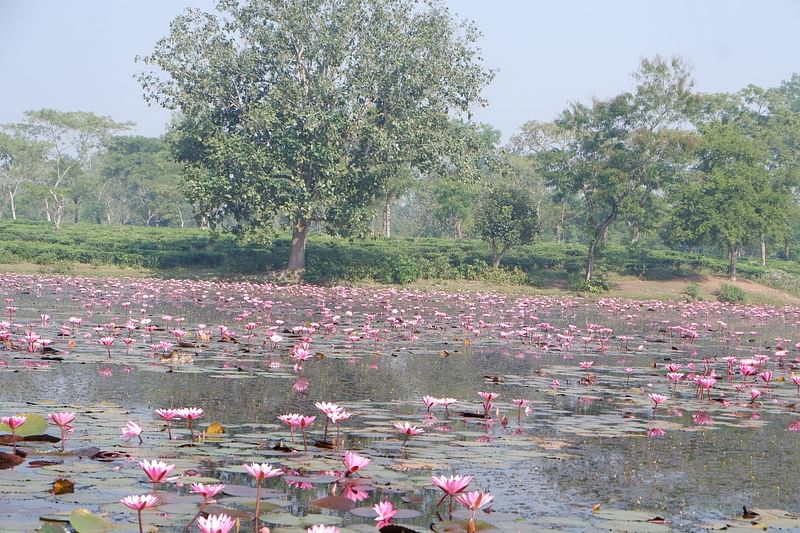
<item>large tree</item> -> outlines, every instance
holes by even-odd
[[[764,146],[744,131],[739,123],[725,121],[715,121],[700,124],[701,142],[698,148],[698,159],[695,179],[676,187],[671,197],[674,205],[669,222],[665,228],[665,237],[667,241],[691,244],[718,244],[726,249],[729,261],[729,277],[735,281],[737,273],[737,259],[742,246],[757,239],[764,220],[758,210],[765,200],[764,191],[769,191],[769,177],[765,166],[766,152]]]
[[[304,269],[306,235],[312,222],[355,226],[371,219],[366,206],[373,205],[392,169],[408,166],[424,172],[462,160],[457,150],[463,147],[448,126],[452,117],[468,113],[470,106],[480,102],[480,92],[492,76],[481,64],[475,44],[478,34],[472,25],[455,19],[441,3],[416,0],[219,0],[216,15],[191,9],[173,21],[170,34],[156,44],[154,52],[143,61],[157,68],[140,76],[147,98],[179,113],[172,134],[178,157],[186,165],[189,196],[204,222],[244,232],[270,230],[278,216],[288,216],[293,232],[288,271]]]
[[[585,275],[586,282],[591,279],[595,268],[597,252],[610,226],[622,217],[642,227],[648,223],[648,208],[654,196],[680,175],[685,166],[692,134],[681,128],[695,105],[689,69],[678,57],[668,60],[657,57],[652,60],[643,60],[634,77],[637,85],[633,92],[627,92],[608,100],[595,100],[592,105],[572,104],[551,126],[531,129],[541,138],[527,143],[540,162],[540,170],[563,199],[576,195],[582,200],[587,223],[586,230],[589,244]]]
[[[735,279],[737,271],[737,258],[746,245],[760,243],[762,265],[766,258],[766,243],[769,238],[784,243],[791,233],[791,217],[796,211],[796,201],[793,193],[797,185],[798,151],[800,144],[800,116],[792,110],[782,92],[750,86],[736,94],[713,94],[704,96],[702,109],[696,118],[695,124],[700,137],[692,179],[681,187],[676,187],[672,195],[674,210],[665,232],[666,240],[685,243],[721,245],[728,253],[730,278]]]

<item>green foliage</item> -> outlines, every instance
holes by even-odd
[[[538,216],[534,203],[527,190],[507,184],[496,183],[483,194],[477,207],[476,218],[476,229],[483,240],[489,243],[493,257],[492,266],[497,267],[504,256],[512,247],[531,242],[539,230]]]
[[[208,271],[221,276],[237,276],[279,271],[285,263],[290,247],[290,238],[284,233],[267,244],[244,244],[234,236],[193,228],[170,228],[77,224],[65,224],[59,232],[49,224],[0,221],[0,263],[27,262],[38,264],[50,271],[68,272],[73,263],[154,269],[158,271],[191,275]],[[509,251],[502,266],[496,269],[490,267],[491,251],[485,243],[475,240],[458,241],[428,238],[357,239],[353,240],[314,234],[307,243],[311,255],[305,274],[305,281],[328,284],[367,280],[401,284],[423,279],[480,280],[496,283],[541,285],[548,282],[560,286],[564,279],[576,280],[571,288],[580,292],[601,292],[609,288],[602,279],[592,285],[580,283],[586,250],[586,245],[544,242],[522,245]],[[726,272],[727,262],[718,258],[663,249],[650,249],[641,255],[633,255],[627,246],[609,245],[604,252],[602,270],[624,274],[643,268],[659,277],[687,276],[702,271],[720,274]],[[742,276],[762,279],[769,284],[800,287],[800,265],[790,261],[770,261],[765,269],[754,261],[742,260],[739,265]]]
[[[723,283],[715,293],[718,301],[729,303],[742,303],[746,301],[746,296],[744,290],[737,286],[730,284]]]
[[[665,60],[658,57],[653,60],[643,60],[634,76],[637,86],[633,93],[624,93],[608,100],[595,100],[592,105],[574,104],[551,125],[530,125],[523,133],[523,138],[516,143],[536,158],[542,173],[561,198],[579,197],[583,204],[587,223],[586,233],[589,244],[585,279],[591,279],[597,252],[612,224],[620,218],[639,227],[647,228],[654,226],[653,205],[657,200],[659,191],[678,179],[686,165],[692,134],[679,128],[693,109],[695,98],[691,92],[692,84],[688,67],[679,59]]]
[[[440,168],[459,167],[462,175],[475,171],[468,163],[473,152],[470,139],[452,127],[452,117],[465,116],[493,75],[483,67],[475,44],[479,35],[471,24],[454,19],[442,3],[413,0],[312,0],[301,2],[253,0],[246,2],[220,1],[217,15],[192,10],[172,21],[171,32],[144,61],[158,70],[139,76],[148,99],[180,113],[170,135],[178,158],[187,166],[189,198],[207,224],[241,232],[270,230],[278,216],[289,217],[296,239],[288,267],[295,270],[306,267],[302,245],[311,222],[326,222],[337,233],[355,234],[366,225],[375,197],[388,193],[387,180],[403,165],[428,173]]]
[[[567,289],[572,292],[581,293],[587,293],[597,295],[607,293],[611,288],[608,282],[600,276],[595,276],[591,279],[587,281],[581,276],[574,276],[568,280]]]
[[[701,298],[699,285],[695,282],[689,282],[684,292],[688,297],[692,301],[700,300]]]

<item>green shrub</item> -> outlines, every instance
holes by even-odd
[[[700,300],[700,290],[699,285],[695,282],[689,282],[684,292],[688,296],[690,300],[694,301],[696,300]]]
[[[723,283],[715,293],[718,301],[729,303],[741,303],[745,302],[746,298],[745,292],[741,288],[734,285]]]
[[[610,291],[610,285],[604,278],[597,276],[588,281],[587,281],[581,277],[572,277],[568,282],[567,287],[569,291],[578,293],[603,294]]]

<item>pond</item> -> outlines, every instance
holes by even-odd
[[[139,531],[137,512],[119,502],[127,496],[155,494],[158,504],[141,512],[144,531],[199,531],[197,515],[227,513],[246,531],[255,529],[256,499],[260,526],[287,533],[326,523],[345,531],[376,531],[374,505],[388,500],[398,512],[391,523],[415,531],[648,531],[770,528],[799,531],[800,432],[797,329],[800,309],[698,302],[678,303],[432,292],[395,288],[363,288],[176,280],[131,280],[4,274],[1,285],[5,306],[0,331],[0,416],[28,416],[18,429],[0,425],[0,531]],[[483,491],[474,513],[458,501],[452,509],[432,476],[472,476],[462,494]],[[152,485],[139,462],[155,460],[174,466],[162,482]],[[277,475],[258,482],[241,465],[269,463]],[[186,411],[167,422],[155,409],[201,409],[190,430]],[[197,483],[226,485],[209,503],[190,488]],[[48,414],[75,412],[65,439]],[[277,417],[288,414],[317,417],[307,428],[291,427]],[[351,416],[329,422],[319,402],[332,402]],[[343,459],[348,451],[370,461],[353,473]],[[127,441],[122,432],[129,422],[134,424]]]

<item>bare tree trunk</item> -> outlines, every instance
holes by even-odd
[[[761,238],[761,243],[760,241],[761,249],[761,265],[762,267],[766,266],[766,250],[765,237],[762,233]]]
[[[595,238],[591,242],[588,253],[586,270],[585,281],[588,282],[592,279],[596,263],[596,254],[598,246],[601,241],[605,243],[605,236],[610,225],[616,217],[616,210],[614,209],[598,228]]]
[[[289,272],[302,272],[305,268],[305,261],[306,241],[309,224],[307,220],[300,215],[298,215],[294,223],[291,243],[290,254],[286,269]]]
[[[48,223],[52,222],[52,219],[48,200],[46,197],[44,201],[45,203],[45,207],[46,219]]]
[[[112,224],[112,215],[111,217],[112,210],[111,201],[110,197],[106,197],[105,201],[106,205],[106,217],[108,225]]]
[[[736,281],[737,277],[737,268],[738,250],[738,246],[729,246],[729,279],[732,281]]]
[[[495,251],[493,255],[492,266],[495,269],[499,267],[502,259],[508,250],[508,246],[505,244],[499,252]]]
[[[454,235],[456,239],[463,239],[463,229],[460,221],[459,220],[455,220],[454,225]]]
[[[19,182],[14,187],[14,188],[9,190],[9,194],[10,206],[12,217],[13,220],[17,220],[16,212],[16,208],[15,197],[19,187]]]
[[[179,205],[176,207],[180,222],[180,227],[183,228],[185,227],[185,223],[184,218],[182,214],[182,211]]]
[[[386,238],[391,238],[391,204],[392,200],[391,195],[387,194],[385,199],[383,213],[383,233]]]
[[[789,243],[788,239],[784,239],[784,259],[789,261],[790,257],[789,247]]]

